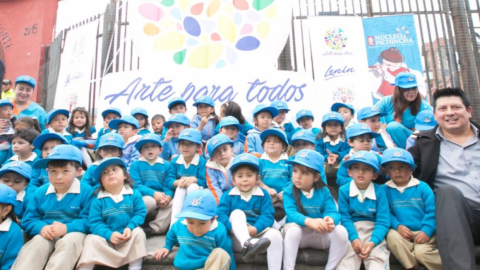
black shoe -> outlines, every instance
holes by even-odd
[[[153,232],[151,228],[148,226],[144,226],[146,227],[141,227],[145,234],[147,239],[152,237],[153,236]]]
[[[267,250],[271,243],[269,239],[259,239],[255,244],[251,244],[250,241],[254,238],[251,238],[245,242],[243,247],[242,250],[242,254],[244,262],[247,263],[254,261],[255,257],[262,253],[263,253]]]

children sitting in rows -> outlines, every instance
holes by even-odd
[[[136,108],[131,111],[131,116],[132,116],[137,120],[139,124],[138,133],[139,136],[143,136],[150,133],[149,126],[148,116],[148,112],[145,109],[141,108]]]
[[[229,169],[232,164],[233,156],[233,142],[230,138],[223,134],[219,134],[212,137],[207,144],[207,151],[212,154],[211,158],[207,161],[206,168],[206,179],[208,187],[214,196],[218,203],[223,193],[233,187],[232,176]]]
[[[2,269],[11,269],[14,262],[23,245],[23,234],[16,218],[15,211],[18,206],[16,203],[16,194],[14,190],[7,186],[0,183],[0,211],[1,215],[0,224],[0,265]]]
[[[138,135],[139,123],[133,116],[127,115],[119,119],[114,119],[109,122],[109,127],[116,130],[124,139],[124,143],[122,153],[122,158],[128,169],[132,163],[138,159],[140,155],[138,151],[135,147],[135,143],[142,137]]]
[[[7,163],[14,161],[21,161],[26,163],[32,166],[35,161],[38,160],[37,154],[32,150],[34,150],[33,141],[40,135],[37,131],[33,129],[21,129],[16,132],[13,137],[12,144],[12,150],[14,154],[8,161],[4,162]]]
[[[265,152],[262,146],[262,141],[260,137],[260,133],[272,127],[272,122],[274,117],[278,116],[278,111],[276,108],[267,106],[262,104],[256,106],[253,112],[253,117],[255,125],[253,129],[249,130],[245,143],[244,147],[245,149],[245,153],[249,153],[259,157]]]
[[[30,165],[20,161],[15,161],[4,165],[0,170],[0,183],[4,184],[8,186],[14,190],[16,194],[16,198],[15,215],[19,220],[23,218],[23,215],[28,205],[29,201],[32,196],[33,192],[26,190],[27,185],[29,184],[32,170]]]
[[[396,146],[390,136],[386,131],[384,127],[384,124],[380,121],[380,117],[387,115],[374,106],[362,108],[358,113],[357,116],[359,123],[365,123],[370,127],[371,131],[381,135],[377,137],[372,141],[372,149],[378,153],[382,153],[387,149],[393,148]]]
[[[103,122],[103,126],[97,134],[97,138],[95,144],[95,149],[97,149],[101,137],[106,134],[112,132],[112,129],[110,129],[109,124],[110,120],[118,119],[122,117],[121,111],[117,108],[111,107],[102,112]]]

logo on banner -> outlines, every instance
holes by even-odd
[[[414,44],[413,38],[410,36],[410,32],[407,27],[403,26],[398,26],[395,30],[394,34],[378,35],[373,37],[371,36],[367,37],[368,45],[369,46],[380,46],[401,45],[410,45]]]
[[[333,101],[336,102],[349,103],[353,103],[355,100],[356,95],[354,91],[351,89],[354,87],[350,86],[346,86],[344,87],[337,87],[333,92]]]
[[[341,50],[347,46],[348,40],[348,39],[344,32],[341,28],[333,28],[328,30],[325,34],[325,41],[326,45],[332,49],[337,51]]]

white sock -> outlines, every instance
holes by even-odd
[[[85,264],[78,268],[78,270],[93,270],[95,266],[95,264],[93,263],[88,263],[90,264]]]
[[[131,270],[141,270],[143,261],[143,258],[139,258],[141,259],[138,259],[134,261],[129,263],[129,265],[128,269]]]
[[[200,188],[197,184],[192,184],[187,188],[176,188],[175,194],[172,203],[171,220],[170,224],[170,228],[172,227],[174,223],[178,220],[175,216],[181,212],[186,195],[191,192],[197,190],[201,189]]]

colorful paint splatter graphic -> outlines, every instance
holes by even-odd
[[[348,39],[346,36],[344,32],[341,28],[331,28],[333,29],[329,29],[325,34],[325,37],[324,37],[326,45],[332,49],[333,50],[341,50],[346,47],[348,43]]]
[[[351,89],[354,87],[350,86],[347,86],[349,87],[337,87],[333,92],[333,102],[352,103],[354,102],[356,95],[354,91]]]

